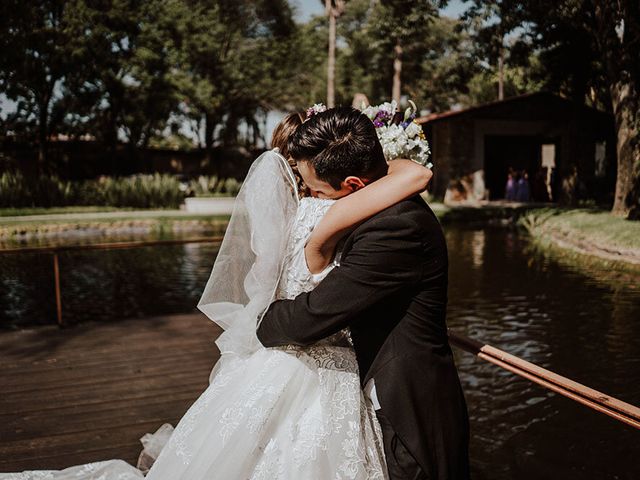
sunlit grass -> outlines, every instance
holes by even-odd
[[[556,232],[574,240],[586,242],[602,247],[640,250],[640,222],[628,220],[611,215],[608,211],[580,209],[539,209],[529,213],[522,219],[525,225],[539,230],[544,233]]]
[[[111,231],[144,231],[150,234],[165,233],[175,231],[186,231],[217,230],[224,229],[230,217],[229,215],[194,214],[187,214],[174,210],[164,212],[158,211],[151,212],[143,217],[131,215],[129,211],[123,210],[120,215],[108,218],[73,218],[74,213],[87,213],[83,211],[70,213],[63,218],[43,220],[29,220],[25,219],[3,220],[0,216],[0,239],[7,240],[22,238],[64,234],[90,230],[101,231],[107,233]]]
[[[122,211],[131,211],[136,209],[129,207],[93,206],[68,206],[66,207],[53,207],[49,208],[43,207],[6,208],[0,208],[0,217],[7,216],[22,216],[31,215],[54,214],[83,213]]]

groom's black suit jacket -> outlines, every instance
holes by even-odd
[[[271,305],[258,329],[258,337],[264,346],[271,347],[289,344],[310,345],[346,327],[350,327],[363,385],[374,377],[378,399],[385,415],[402,441],[431,479],[467,479],[469,474],[468,455],[468,422],[466,406],[447,337],[446,316],[448,269],[447,247],[440,224],[432,211],[418,195],[383,211],[357,227],[345,240],[340,264],[313,291],[299,295],[296,299],[277,301]]]

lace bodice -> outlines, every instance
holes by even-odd
[[[333,268],[333,264],[320,274],[313,275],[308,269],[304,253],[304,248],[313,230],[334,202],[333,200],[327,200],[310,197],[305,197],[301,199],[288,248],[287,254],[284,264],[283,275],[280,282],[277,295],[279,299],[293,299],[301,293],[311,291],[329,272]]]
[[[283,274],[278,288],[277,299],[293,299],[302,293],[313,290],[327,275],[335,266],[335,262],[327,267],[323,272],[314,275],[308,269],[304,253],[304,248],[313,230],[336,200],[321,199],[310,197],[304,197],[300,201],[284,265]],[[316,345],[352,346],[349,330],[346,329],[317,343]]]

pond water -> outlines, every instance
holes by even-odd
[[[617,271],[596,266],[580,266],[538,253],[525,236],[505,227],[466,228],[445,225],[450,254],[449,328],[495,346],[633,404],[640,406],[640,274]],[[468,404],[472,427],[471,452],[474,479],[640,479],[640,432],[461,351],[455,352]],[[63,316],[68,323],[187,312],[197,303],[215,258],[217,247],[208,243],[107,251],[70,252],[60,253]],[[21,255],[0,255],[0,327],[7,328],[55,323],[51,254],[25,254]]]

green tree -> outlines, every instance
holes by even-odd
[[[411,30],[404,30],[401,72],[401,91],[416,102],[420,108],[435,111],[447,110],[453,106],[468,103],[469,99],[467,86],[469,79],[479,71],[475,56],[471,53],[469,37],[464,29],[458,28],[459,22],[451,18],[435,16],[433,12],[424,23],[415,22]],[[338,97],[343,103],[350,103],[355,93],[364,92],[375,103],[388,100],[394,81],[394,74],[400,73],[394,66],[394,51],[396,43],[387,33],[391,28],[385,22],[387,11],[385,6],[366,0],[352,0],[348,4],[339,26],[342,48],[338,63],[339,84]]]
[[[47,141],[52,129],[51,118],[53,108],[58,99],[57,92],[65,77],[73,68],[72,58],[69,54],[68,45],[69,39],[65,24],[66,1],[58,0],[37,0],[26,2],[19,0],[7,0],[1,3],[0,12],[0,92],[17,103],[17,112],[11,118],[6,128],[12,129],[17,128],[24,132],[27,136],[36,140],[38,151],[38,158],[41,171],[46,172],[49,167],[47,159]]]
[[[471,45],[474,53],[484,67],[477,80],[495,78],[497,86],[495,98],[501,100],[505,98],[505,85],[508,68],[527,67],[529,56],[520,54],[526,47],[523,27],[522,2],[511,0],[473,0],[461,18],[462,22],[472,41]]]
[[[113,151],[120,137],[134,147],[145,147],[153,134],[164,127],[171,111],[177,106],[176,90],[171,71],[173,58],[170,21],[163,11],[163,1],[138,2],[129,0],[117,0],[107,4],[82,0],[72,0],[67,3],[68,8],[67,23],[72,34],[70,43],[76,68],[64,84],[65,101],[63,105],[68,129],[76,133],[92,133]]]
[[[617,172],[615,197],[612,213],[626,217],[640,215],[640,56],[637,49],[640,44],[640,4],[635,0],[622,0],[616,3],[603,0],[564,0],[551,4],[539,0],[525,4],[524,19],[528,24],[536,46],[543,51],[542,58],[549,61],[550,78],[557,82],[558,76],[566,75],[570,80],[562,85],[571,91],[571,97],[602,106],[609,106],[614,115],[616,132]],[[562,44],[558,39],[567,38],[568,33],[571,41]]]
[[[200,1],[171,0],[167,2],[176,30],[175,44],[177,59],[175,76],[182,96],[181,113],[203,124],[204,144],[211,164],[213,146],[217,139],[226,144],[237,144],[239,124],[244,123],[255,133],[259,131],[255,116],[269,108],[284,96],[282,85],[287,79],[288,71],[284,68],[290,60],[286,48],[295,30],[290,7],[284,0],[264,0],[259,2],[214,0]]]
[[[482,71],[482,67],[478,63],[471,46],[472,41],[466,31],[459,28],[459,20],[443,17],[434,19],[428,32],[423,41],[429,47],[416,72],[404,81],[407,94],[422,108],[432,111],[440,112],[448,110],[454,106],[468,106],[478,102],[470,88],[472,80]]]
[[[322,0],[325,7],[325,11],[328,18],[328,44],[327,67],[327,105],[330,109],[335,106],[335,75],[336,53],[337,30],[336,27],[337,20],[343,13],[345,9],[345,0]]]
[[[373,34],[372,38],[382,54],[379,60],[389,65],[392,70],[391,80],[392,85],[391,92],[391,98],[399,103],[402,90],[402,77],[403,69],[412,75],[420,73],[420,60],[428,51],[429,46],[425,45],[424,39],[428,34],[434,19],[438,14],[438,5],[444,2],[400,0],[378,0],[374,5],[370,25]]]

